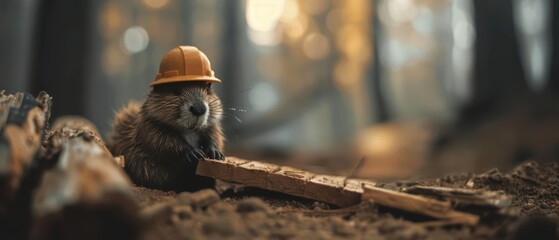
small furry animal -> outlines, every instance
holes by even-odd
[[[135,184],[150,188],[163,190],[184,191],[194,191],[215,186],[215,179],[194,175],[199,158],[224,159],[223,150],[224,138],[220,123],[223,112],[221,101],[211,88],[211,83],[201,82],[182,82],[156,85],[141,107],[139,103],[130,103],[116,114],[110,141],[109,148],[115,156],[124,155],[126,163],[125,169]]]

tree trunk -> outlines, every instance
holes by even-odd
[[[555,94],[559,94],[559,2],[555,0],[550,0],[552,8],[551,19],[551,37],[552,43],[551,47],[552,49],[550,69],[550,73],[549,78],[547,82],[547,91]]]
[[[55,122],[53,129],[48,135],[41,161],[48,166],[42,175],[42,179],[33,196],[32,215],[34,222],[30,239],[77,239],[87,236],[92,239],[138,239],[142,229],[139,208],[131,189],[132,184],[122,168],[115,163],[112,155],[106,148],[95,127],[87,120],[77,117],[67,117]]]
[[[513,16],[512,1],[506,0],[476,0],[474,3],[474,18],[476,33],[474,71],[472,82],[472,93],[470,102],[466,104],[461,113],[461,121],[470,122],[482,119],[506,106],[521,95],[528,93],[528,87],[525,80],[525,74],[522,67]]]
[[[380,48],[379,44],[381,29],[381,25],[377,9],[379,1],[377,0],[374,3],[372,13],[373,37],[372,35],[373,43],[373,58],[372,81],[372,89],[373,97],[372,95],[376,123],[383,123],[389,121],[389,113],[387,108],[386,101],[385,97],[383,93],[384,91],[382,83],[381,69],[380,58]]]
[[[39,3],[32,46],[32,62],[30,80],[32,93],[44,90],[55,96],[53,100],[57,107],[53,109],[53,117],[69,114],[78,114],[83,115],[85,111],[85,101],[84,94],[88,91],[85,87],[87,66],[89,60],[90,38],[90,1],[60,0],[44,0]]]

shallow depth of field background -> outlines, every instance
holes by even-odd
[[[102,133],[108,133],[114,112],[130,100],[142,100],[148,92],[163,54],[178,45],[194,45],[207,54],[218,77],[224,82],[215,86],[224,103],[227,114],[223,122],[228,141],[226,154],[261,160],[284,162],[311,170],[347,174],[359,159],[366,158],[356,175],[380,179],[403,178],[453,171],[478,171],[495,167],[507,168],[525,160],[556,161],[559,156],[559,113],[555,108],[559,91],[559,4],[551,0],[481,0],[477,1],[447,0],[125,0],[116,1],[101,0],[6,0],[0,2],[0,87],[10,92],[47,90],[54,98],[53,117],[77,113],[93,121]]]

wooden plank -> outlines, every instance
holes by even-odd
[[[476,206],[489,207],[502,208],[508,206],[512,203],[512,197],[501,191],[492,191],[468,189],[427,186],[416,185],[408,188],[404,188],[403,191],[409,193],[433,196],[439,198],[450,201],[454,204],[462,206]]]
[[[338,176],[322,175],[316,175],[307,182],[304,195],[302,196],[304,197],[325,202],[339,206],[345,207],[357,204],[360,202],[360,193],[356,191],[344,191],[344,187],[345,177]]]
[[[280,170],[280,166],[275,165],[267,163],[260,162],[254,161],[250,161],[233,168],[233,179],[240,182],[250,186],[267,189],[268,184],[269,180],[268,179],[269,175]]]
[[[197,167],[197,174],[204,176],[208,176],[225,181],[229,181],[234,182],[233,176],[235,167],[243,164],[249,162],[248,160],[238,159],[240,158],[227,157],[224,161],[210,160],[204,160],[199,163]]]
[[[222,161],[208,159],[199,161],[196,174],[200,175],[210,177],[224,181],[239,183],[249,186],[261,188],[324,202],[342,207],[352,206],[361,202],[361,195],[363,192],[363,185],[374,186],[375,183],[367,180],[347,179],[341,176],[319,175],[313,173],[290,167],[282,166],[254,161],[250,161],[229,157]]]
[[[479,216],[472,214],[453,210],[450,203],[415,195],[375,187],[365,186],[362,198],[364,200],[371,200],[381,205],[393,208],[404,210],[415,213],[423,214],[429,216],[439,219],[452,220],[452,222],[460,223],[470,225],[476,225],[479,221]]]
[[[278,191],[284,193],[297,196],[304,196],[306,186],[306,182],[310,180],[314,175],[314,174],[291,167],[283,166],[280,170],[268,176],[267,183],[267,189],[272,190]]]

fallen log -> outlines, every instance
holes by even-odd
[[[111,154],[106,145],[100,136],[101,136],[98,130],[93,123],[86,119],[78,116],[65,116],[57,119],[57,121],[53,124],[52,129],[55,130],[68,129],[72,129],[84,131],[88,132],[103,150],[107,154]],[[112,159],[117,163],[117,165],[123,168],[125,167],[125,160],[124,156],[120,155],[121,156],[116,156]]]
[[[497,208],[502,208],[508,206],[512,203],[512,197],[501,191],[492,191],[468,189],[427,186],[416,185],[411,187],[405,188],[402,191],[407,193],[432,196],[451,202],[455,205],[463,207],[468,206],[490,207]]]
[[[232,157],[229,157],[222,161],[208,159],[199,161],[196,174],[229,182],[240,183],[249,186],[256,187],[320,201],[342,207],[347,207],[361,203],[361,195],[363,192],[363,186],[375,186],[374,182],[366,180],[352,179],[348,179],[344,177],[317,174],[289,167],[254,161],[245,160]]]
[[[6,95],[1,90],[0,95],[0,202],[0,215],[4,214],[8,205],[14,198],[16,193],[20,187],[22,179],[31,166],[37,152],[42,142],[45,130],[50,114],[51,97],[45,92],[40,92],[36,98],[28,93],[19,93]]]
[[[479,221],[479,216],[473,214],[457,211],[452,209],[450,202],[441,201],[434,199],[424,197],[376,187],[366,186],[365,185],[362,197],[363,200],[371,200],[380,205],[426,215],[434,218],[441,219],[457,224],[476,225]]]
[[[106,147],[94,125],[85,119],[78,117],[64,117],[55,122],[52,129],[48,134],[40,155],[41,164],[46,166],[39,184],[32,199],[32,212],[33,224],[29,234],[29,239],[78,239],[86,236],[92,239],[138,239],[141,233],[143,224],[140,209],[133,194],[130,180]]]
[[[129,197],[132,203],[131,182],[121,167],[116,164],[115,159],[106,147],[93,124],[83,118],[75,117],[64,117],[55,122],[52,129],[49,133],[43,150],[41,160],[46,162],[50,167],[44,172],[41,183],[37,189],[33,201],[33,213],[37,217],[57,211],[66,205],[84,202],[92,203],[103,200],[107,194],[117,194]]]

